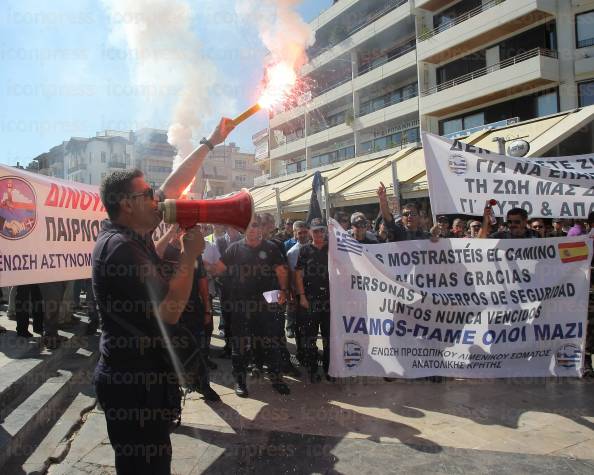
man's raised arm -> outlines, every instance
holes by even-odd
[[[209,145],[213,147],[222,143],[233,129],[234,125],[233,120],[226,118],[222,118],[217,127],[210,136],[207,141],[210,145],[202,144],[183,160],[179,167],[168,176],[160,189],[164,198],[168,198],[177,199],[202,167],[204,160],[210,149]]]

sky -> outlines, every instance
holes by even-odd
[[[4,0],[0,15],[0,164],[28,164],[33,158],[72,137],[90,137],[105,129],[136,130],[145,127],[168,129],[176,94],[161,84],[166,83],[167,71],[157,80],[148,79],[134,82],[134,55],[114,36],[110,19],[101,0]],[[216,85],[212,91],[212,118],[205,123],[202,135],[208,136],[221,115],[232,117],[241,112],[255,101],[265,53],[254,23],[235,14],[235,2],[240,0],[187,0],[193,10],[192,30],[201,44],[201,53],[216,66]],[[253,152],[252,135],[267,126],[267,115],[262,111],[236,129],[227,142],[235,141],[244,151]],[[307,23],[331,5],[331,0],[302,0],[297,8]]]

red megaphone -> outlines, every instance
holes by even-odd
[[[243,189],[238,193],[227,198],[207,200],[183,200],[167,199],[159,204],[159,208],[163,215],[163,219],[165,223],[172,224],[177,223],[183,228],[189,228],[199,223],[203,223],[229,225],[244,231],[246,230],[252,218],[254,206],[252,197],[247,189]]]

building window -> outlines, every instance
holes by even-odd
[[[247,165],[247,162],[244,160],[235,160],[235,168],[238,169],[246,169]]]
[[[594,105],[594,80],[583,82],[578,84],[579,106],[582,107]]]
[[[243,175],[238,175],[235,177],[235,181],[238,183],[243,184],[247,182],[247,176]]]
[[[443,129],[443,135],[447,135],[453,133],[485,125],[485,115],[483,111],[478,113],[474,113],[466,116],[443,121],[442,125]]]
[[[594,10],[588,12],[576,15],[576,40],[577,48],[582,48],[592,46],[594,46]]]
[[[306,166],[306,164],[305,160],[299,160],[301,161],[291,163],[289,162],[286,163],[286,173],[288,174],[297,173],[305,170]]]
[[[101,152],[101,162],[104,163],[106,162],[106,152]]]
[[[543,95],[539,95],[537,99],[537,116],[540,117],[557,113],[558,111],[558,103],[557,92],[555,91]]]

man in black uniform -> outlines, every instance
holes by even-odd
[[[246,378],[248,357],[250,350],[263,355],[269,366],[273,388],[281,394],[289,394],[289,387],[282,381],[281,364],[284,335],[283,326],[284,319],[282,314],[288,291],[288,273],[283,259],[277,246],[271,242],[263,239],[262,232],[262,219],[257,214],[252,220],[243,240],[230,245],[225,254],[215,265],[216,274],[226,272],[234,290],[232,306],[231,329],[233,375],[235,379],[235,393],[241,397],[248,397]],[[278,298],[268,303],[263,293],[278,290]]]
[[[327,380],[331,379],[328,374],[330,350],[329,346],[330,332],[330,302],[328,264],[328,247],[326,231],[326,227],[320,218],[314,218],[310,225],[310,231],[313,242],[303,245],[299,250],[299,255],[295,269],[295,282],[299,301],[298,322],[298,329],[301,333],[304,349],[304,364],[308,369],[311,383],[319,380],[318,374],[317,335],[321,330],[323,346],[323,367]]]
[[[184,377],[186,386],[189,390],[201,393],[206,401],[215,402],[220,401],[220,396],[210,387],[210,375],[207,361],[210,339],[208,333],[208,328],[212,323],[212,312],[210,303],[207,274],[201,255],[196,260],[193,281],[189,299],[177,325],[171,327],[170,332],[173,337],[177,339],[172,346],[176,349],[176,353],[184,370]],[[163,253],[163,260],[166,266],[168,277],[172,276],[179,265],[181,254],[181,233],[176,233],[167,245]]]
[[[175,407],[171,406],[169,399],[177,390],[177,378],[165,353],[161,326],[177,323],[189,297],[196,259],[204,249],[204,241],[198,229],[188,230],[183,239],[179,267],[169,281],[164,274],[162,263],[155,250],[151,234],[162,219],[151,189],[138,169],[111,173],[101,185],[101,197],[109,218],[103,222],[93,253],[93,287],[103,325],[100,347],[101,356],[95,372],[95,386],[98,399],[105,413],[108,434],[115,453],[116,470],[120,474],[149,473],[169,474],[171,458],[169,428]]]

